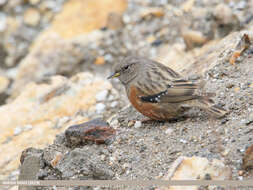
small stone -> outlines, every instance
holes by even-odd
[[[234,90],[235,92],[239,92],[240,91],[240,87],[235,87]]]
[[[32,129],[33,128],[32,125],[25,125],[24,127],[24,131],[28,131]]]
[[[0,6],[4,5],[7,1],[8,0],[0,0]]]
[[[242,168],[245,170],[252,170],[253,168],[253,145],[252,145],[250,146],[249,146],[245,152],[243,159]]]
[[[135,123],[136,122],[132,120],[128,122],[128,127],[133,127]]]
[[[106,100],[107,94],[108,96],[108,90],[104,90],[102,91],[97,94],[96,93],[96,97],[95,95],[97,101],[102,101]]]
[[[161,17],[165,15],[163,14],[165,14],[163,9],[158,7],[157,8],[155,7],[153,8],[148,8],[142,11],[141,16],[144,20],[145,19],[152,17]]]
[[[173,129],[169,128],[165,131],[166,134],[171,135],[173,131]]]
[[[113,12],[109,13],[107,20],[107,22],[106,27],[112,30],[114,30],[122,28],[124,25],[124,23],[122,18],[122,14],[116,13],[117,12]]]
[[[188,12],[191,11],[192,7],[193,8],[195,1],[196,0],[187,0],[187,1],[183,3],[181,7],[184,12]]]
[[[6,29],[7,25],[7,22],[5,14],[1,13],[0,14],[0,32],[2,32]]]
[[[29,8],[25,11],[24,16],[24,23],[30,26],[37,26],[40,20],[40,14],[38,10],[34,8]]]
[[[29,0],[29,3],[33,5],[35,5],[39,4],[40,0]]]
[[[243,176],[244,172],[245,171],[239,170],[238,173],[239,176]]]
[[[56,126],[53,127],[58,128],[64,127],[62,126],[70,120],[71,119],[67,116],[60,118],[59,119],[57,123]]]
[[[235,48],[235,50],[232,54],[229,60],[230,64],[235,65],[235,63],[238,57],[240,57],[243,52],[248,49],[251,45],[252,44],[248,35],[248,34],[245,33],[241,38]]]
[[[147,38],[147,42],[152,43],[157,39],[152,35]]]
[[[22,128],[20,127],[16,127],[14,130],[14,134],[15,136],[19,135],[22,131]]]
[[[164,42],[162,41],[163,40],[157,39],[150,44],[153,46],[158,46],[162,44]]]
[[[180,142],[184,144],[188,143],[187,142],[186,140],[182,139],[180,139]]]
[[[230,83],[228,83],[227,85],[226,83],[226,88],[230,88],[234,87],[234,84]]]
[[[136,121],[134,125],[134,128],[140,128],[142,124],[141,121]]]
[[[112,55],[110,54],[106,54],[104,57],[105,61],[112,61],[113,59]]]
[[[208,41],[208,40],[201,32],[192,30],[187,30],[183,32],[182,35],[188,50],[192,49],[196,46],[200,46],[204,44],[204,43]]]
[[[217,5],[214,10],[214,13],[213,13],[219,24],[228,24],[233,23],[234,17],[233,12],[229,6],[223,3],[221,3]]]
[[[107,62],[105,62],[105,58],[102,56],[98,57],[97,57],[94,62],[94,64],[99,65],[103,65]]]
[[[126,24],[131,22],[131,18],[127,15],[125,15],[127,14],[123,15],[123,22]]]
[[[101,103],[97,103],[99,104],[96,104],[96,111],[97,113],[101,113],[104,112],[105,108],[106,108],[105,104]]]
[[[113,128],[109,126],[107,122],[106,122],[101,119],[96,119],[77,125],[70,126],[65,132],[65,136],[67,141],[68,146],[74,146],[87,142],[93,142],[97,144],[102,144],[109,140],[114,136],[116,132]]]
[[[185,157],[179,156],[181,157],[177,158],[169,168],[170,168],[167,175],[162,179],[165,180],[181,180],[185,179],[192,180],[223,180],[227,180],[231,179],[231,173],[232,175],[231,169],[227,166],[221,161],[216,159],[214,159],[210,161],[206,158],[193,156],[194,157]],[[182,187],[178,186],[179,189],[185,189],[190,190],[197,189],[194,187],[185,187],[187,186]],[[209,185],[209,188],[207,187],[208,190],[210,187]]]
[[[54,158],[51,162],[51,166],[55,167],[61,159],[63,156],[63,154],[58,152],[58,154],[57,152]]]
[[[230,149],[228,149],[224,150],[221,154],[223,155],[221,156],[225,156],[224,157],[228,155],[230,151]]]
[[[117,106],[118,104],[118,102],[117,101],[113,101],[110,106],[111,107],[113,108]]]
[[[7,90],[9,83],[9,79],[5,77],[1,76],[0,77],[0,93],[1,93]]]

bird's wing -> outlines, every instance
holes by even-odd
[[[195,91],[199,88],[203,86],[199,81],[192,80],[188,80],[184,79],[181,75],[170,68],[163,65],[159,63],[154,61],[146,60],[149,64],[143,72],[146,76],[138,79],[139,85],[137,86],[141,86],[142,93],[140,99],[144,102],[159,103],[157,102],[166,103],[177,103],[185,101],[199,98],[201,96]]]
[[[167,88],[161,91],[157,92],[156,93],[142,96],[140,98],[143,102],[158,103],[177,103],[184,102],[184,101],[196,99],[200,97],[198,94],[197,96],[195,92],[199,87],[199,83],[193,82],[195,81],[190,81],[182,79],[178,79],[178,80],[169,81],[167,85]]]

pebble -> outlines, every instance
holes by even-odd
[[[71,119],[67,116],[64,117],[60,118],[59,119],[57,123],[57,127],[55,128],[60,128]]]
[[[22,131],[22,128],[20,127],[16,127],[14,130],[14,134],[15,136],[19,135]]]
[[[214,13],[213,13],[218,22],[218,23],[223,24],[228,24],[233,23],[234,19],[233,12],[230,8],[230,7],[225,4],[221,3],[222,4],[218,4],[214,10]]]
[[[187,47],[187,49],[191,49],[195,47],[195,46],[199,46],[205,44],[203,43],[207,42],[207,38],[199,31],[189,30],[185,30],[187,31],[184,31],[182,35],[183,35],[183,38]]]
[[[143,11],[140,16],[145,19],[145,18],[149,18],[150,16],[159,17],[157,18],[164,16],[165,13],[164,12],[162,8],[156,8],[152,7],[154,8],[148,8],[144,10]]]
[[[40,1],[41,0],[29,0],[29,3],[33,5],[37,5]]]
[[[248,118],[244,123],[247,125],[249,125],[253,123],[253,113],[251,113]]]
[[[102,56],[100,56],[95,59],[94,64],[99,65],[103,65],[107,62],[105,62],[105,58]]]
[[[1,6],[5,4],[7,0],[0,0],[0,4]]]
[[[0,13],[0,32],[2,32],[6,29],[7,25],[6,17],[5,14]]]
[[[127,24],[128,23],[132,20],[131,19],[128,15],[123,15],[123,22]]]
[[[134,125],[134,128],[140,128],[142,124],[141,121],[136,121]]]
[[[32,129],[33,128],[32,125],[29,124],[24,126],[24,131],[28,131]]]
[[[108,98],[109,101],[113,101],[115,98],[111,93]]]
[[[253,145],[250,145],[246,150],[243,157],[242,162],[243,160],[242,164],[242,168],[245,170],[252,170],[253,168]]]
[[[132,120],[128,122],[128,127],[133,127],[135,123],[136,122]]]
[[[118,104],[118,102],[117,101],[113,101],[110,106],[113,108],[117,106]]]
[[[69,147],[70,146],[76,146],[85,142],[92,142],[98,144],[103,144],[114,137],[116,133],[115,129],[109,126],[109,124],[101,119],[102,118],[96,118],[98,119],[91,120],[87,122],[76,125],[73,125],[69,127],[68,128],[65,132],[66,141]]]
[[[244,171],[240,170],[239,172],[238,170],[238,175],[241,176],[244,174]]]
[[[108,90],[104,90],[102,91],[97,94],[96,95],[95,97],[97,101],[102,101],[106,100],[106,98],[108,94]]]
[[[112,61],[113,59],[112,55],[110,54],[106,54],[104,57],[105,61]]]
[[[30,8],[26,10],[24,14],[24,23],[30,26],[37,26],[40,20],[40,14],[38,10],[34,8]]]
[[[180,139],[180,142],[184,144],[188,143],[187,142],[186,140],[182,139]]]
[[[97,103],[99,104],[96,104],[96,111],[97,113],[101,113],[104,112],[105,108],[106,108],[105,104],[101,103]]]
[[[169,128],[165,131],[166,134],[171,135],[173,131],[173,129]]]
[[[238,176],[238,180],[243,180],[243,176]]]
[[[0,93],[1,93],[7,90],[8,86],[10,82],[8,78],[1,76],[0,77]]]

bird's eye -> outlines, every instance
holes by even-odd
[[[125,71],[126,70],[129,68],[129,65],[123,67]]]

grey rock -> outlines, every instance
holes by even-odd
[[[29,148],[22,152],[21,161],[22,164],[20,168],[19,180],[35,180],[38,178],[36,177],[41,167],[41,162],[42,150],[35,149],[33,148]],[[35,190],[36,188],[37,187],[29,186],[19,186],[19,190]]]
[[[62,174],[62,178],[73,178],[92,179],[112,179],[114,175],[111,169],[95,156],[98,152],[96,150],[89,147],[86,147],[82,149],[81,148],[77,148],[66,154],[56,167]]]

